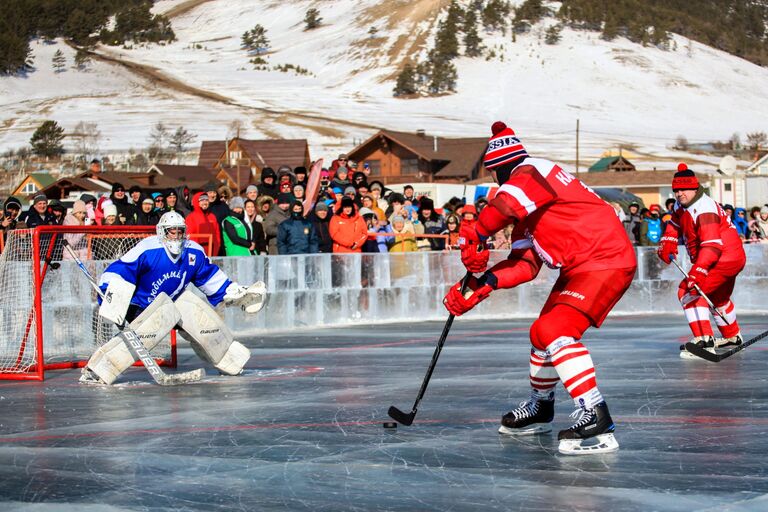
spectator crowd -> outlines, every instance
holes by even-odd
[[[9,230],[47,225],[156,225],[164,212],[174,211],[185,217],[188,235],[212,255],[225,256],[363,252],[370,253],[404,251],[442,251],[458,249],[460,223],[474,221],[488,202],[484,196],[469,204],[455,197],[438,208],[428,196],[417,197],[411,185],[386,186],[379,180],[370,180],[370,168],[364,164],[360,170],[342,154],[327,168],[322,169],[317,197],[307,202],[315,206],[306,212],[304,205],[309,178],[307,168],[282,166],[276,171],[269,167],[263,168],[259,185],[249,185],[242,196],[235,195],[229,187],[212,184],[199,191],[194,191],[185,186],[160,192],[147,193],[136,185],[126,190],[121,183],[113,183],[111,194],[100,197],[84,192],[68,209],[59,200],[40,195],[34,197],[28,211],[22,211],[22,203],[16,196],[4,200],[4,216],[0,225],[4,237]],[[657,203],[643,209],[639,203],[630,203],[626,211],[617,203],[612,203],[632,242],[640,246],[655,246],[659,241],[670,216],[675,199],[667,199],[664,211]],[[745,242],[768,242],[768,205],[746,209],[725,204],[723,208]],[[510,249],[510,229],[506,228],[489,240],[492,249]]]

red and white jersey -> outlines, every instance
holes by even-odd
[[[604,201],[582,182],[553,162],[543,159],[527,158],[513,170],[508,180],[500,186],[495,196],[480,214],[477,226],[478,233],[483,236],[489,236],[505,226],[515,222],[515,234],[525,236],[545,263],[552,268],[559,268],[566,273],[612,269],[625,269],[636,267],[635,252],[623,226],[612,207]]]
[[[672,236],[682,235],[683,239],[692,262],[701,263],[708,269],[717,261],[732,262],[743,260],[746,258],[742,242],[736,229],[732,224],[720,205],[705,193],[688,207],[683,207],[679,202],[675,203],[670,221],[671,229],[677,231]],[[707,259],[712,261],[699,262],[701,249],[707,247],[714,250]]]

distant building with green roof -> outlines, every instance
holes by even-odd
[[[611,156],[602,158],[588,168],[588,172],[602,172],[613,171],[617,172],[636,171],[636,167],[630,162],[622,156]]]

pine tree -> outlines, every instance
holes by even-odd
[[[505,33],[507,24],[507,20],[510,10],[509,4],[503,0],[489,0],[482,12],[482,22],[487,31],[493,31],[500,30]]]
[[[397,77],[396,84],[393,90],[393,95],[396,97],[416,94],[418,90],[415,71],[413,67],[410,63],[407,63]]]
[[[30,144],[34,153],[39,156],[46,157],[51,157],[58,156],[64,153],[62,142],[65,136],[64,129],[55,121],[47,120],[38,127],[33,134],[30,140]]]
[[[66,65],[66,59],[64,55],[61,50],[57,50],[54,55],[52,59],[52,64],[54,69],[56,73],[60,73],[65,69]]]
[[[447,91],[456,91],[457,72],[455,66],[451,63],[449,59],[444,58],[439,52],[434,49],[429,54],[428,61],[429,59],[431,70],[431,74],[428,86],[428,89],[431,94],[438,94]]]
[[[32,66],[33,62],[32,52],[26,37],[22,37],[12,33],[8,33],[0,30],[0,75],[12,74],[26,70]]]
[[[441,58],[448,60],[455,58],[459,55],[459,47],[456,26],[445,20],[439,24],[435,44],[435,50],[440,54]]]
[[[243,47],[252,52],[259,54],[269,51],[270,43],[266,35],[267,31],[262,25],[256,24],[254,28],[244,33],[241,39]]]
[[[469,9],[465,12],[463,28],[464,35],[465,55],[468,57],[477,57],[482,54],[481,39],[479,36],[477,28],[477,16],[475,10]]]
[[[552,25],[546,30],[545,39],[545,43],[549,45],[554,45],[558,43],[561,39],[561,25]]]
[[[311,8],[306,11],[304,20],[305,24],[305,30],[311,30],[316,28],[321,25],[322,19],[319,14],[319,10],[316,8]]]
[[[91,56],[86,50],[82,49],[78,49],[75,56],[74,61],[75,68],[78,70],[83,71],[86,69],[91,61]]]

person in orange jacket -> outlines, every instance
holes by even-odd
[[[210,245],[208,237],[204,236],[190,236],[191,239],[201,245],[206,253],[211,256],[217,256],[221,242],[221,237],[219,225],[215,216],[209,209],[209,200],[208,195],[204,192],[198,192],[193,197],[193,210],[185,219],[188,235],[212,235]]]
[[[330,235],[333,241],[333,252],[338,253],[361,252],[368,235],[367,225],[363,218],[359,215],[353,200],[346,196],[342,198],[338,211],[331,219],[329,226]]]

